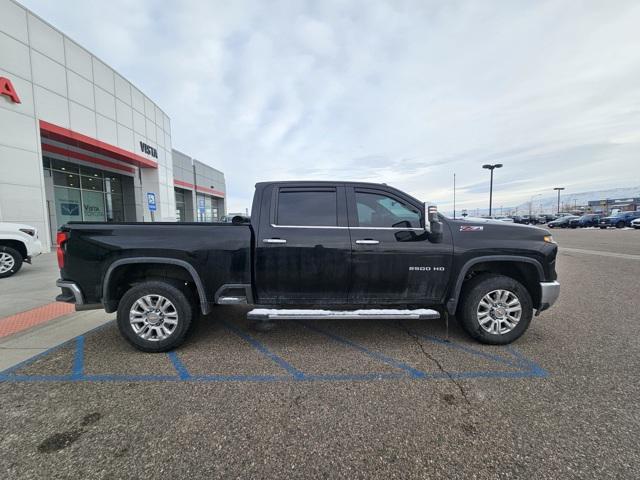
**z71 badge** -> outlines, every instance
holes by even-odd
[[[483,226],[460,226],[460,232],[470,232],[483,231]]]

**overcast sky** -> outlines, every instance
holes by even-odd
[[[557,186],[567,186],[567,192],[640,185],[640,1],[425,1],[229,1],[29,0],[21,2],[122,73],[165,110],[172,120],[172,146],[226,173],[229,211],[244,210],[250,203],[255,181],[288,179],[358,180],[390,183],[424,200],[437,201],[443,210],[451,209],[453,173],[457,174],[458,209],[487,206],[489,172],[480,168],[486,162],[505,164],[496,174],[494,205],[515,205]]]

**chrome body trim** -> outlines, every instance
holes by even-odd
[[[557,300],[559,296],[560,292],[560,283],[557,281],[550,282],[540,282],[541,294],[540,306],[540,310],[545,310],[553,305]]]
[[[76,305],[81,305],[85,304],[83,295],[76,283],[59,279],[55,282],[57,287],[69,289],[73,293]]]
[[[404,231],[419,231],[423,232],[426,230],[423,228],[418,228],[410,227],[412,228],[398,227],[362,227],[332,226],[314,226],[292,225],[283,225],[269,224],[273,228],[290,228],[313,229],[341,229],[364,230],[381,230]]]
[[[222,296],[218,298],[217,304],[222,305],[231,305],[244,304],[248,304],[247,299],[246,297],[232,296]]]

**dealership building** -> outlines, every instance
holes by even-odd
[[[69,221],[214,221],[225,214],[226,192],[223,173],[172,148],[170,118],[155,102],[102,61],[28,10],[11,0],[0,0],[0,222],[25,223],[36,227],[44,243],[50,246],[54,241],[57,227]]]

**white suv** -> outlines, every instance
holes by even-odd
[[[11,223],[6,223],[0,222],[0,279],[11,276],[20,270],[23,262],[31,263],[32,257],[42,254],[42,245],[39,239],[37,230],[33,227],[27,225]]]

